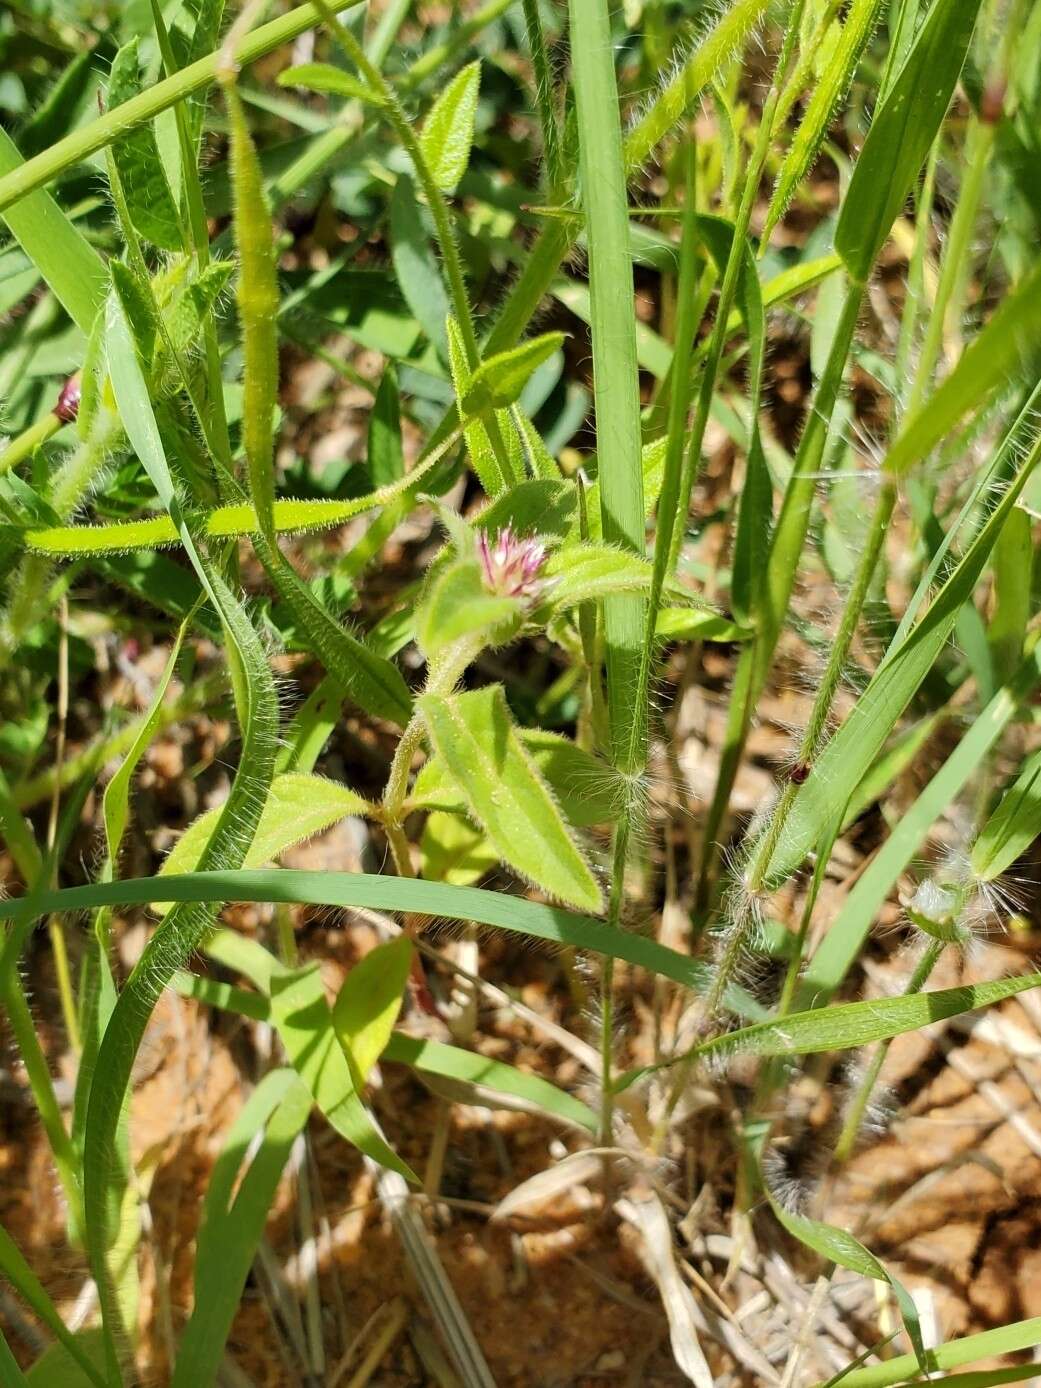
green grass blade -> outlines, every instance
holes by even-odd
[[[3,220],[75,323],[85,334],[89,333],[108,289],[108,276],[102,259],[49,194],[39,188],[17,205],[6,204]],[[0,176],[0,186],[26,168],[14,143],[4,130],[0,129]]]
[[[194,1283],[194,1308],[179,1343],[171,1388],[189,1388],[216,1381],[224,1349],[279,1182],[294,1141],[303,1128],[312,1108],[311,1094],[293,1070],[283,1069],[267,1073],[250,1095],[228,1133],[210,1178],[196,1248]],[[240,1169],[247,1150],[252,1150],[251,1160],[240,1180]],[[251,1147],[262,1132],[259,1147]]]
[[[877,110],[843,202],[835,235],[835,249],[842,257],[853,280],[864,284],[946,115],[965,57],[982,0],[935,0],[890,91]]]
[[[1041,1316],[982,1332],[925,1351],[925,1361],[930,1372],[949,1369],[1003,1354],[1015,1353],[1041,1344]],[[879,1364],[854,1370],[842,1380],[843,1388],[891,1388],[917,1377],[918,1367],[914,1355],[907,1354],[894,1357]]]
[[[648,938],[613,927],[600,920],[500,893],[407,879],[356,873],[312,873],[287,870],[215,871],[205,867],[196,873],[165,879],[162,890],[171,901],[215,903],[230,901],[300,902],[341,907],[361,906],[472,922],[492,926],[559,945],[567,945],[627,961],[692,988],[702,987],[706,974],[705,966]],[[91,909],[104,905],[146,905],[157,894],[154,877],[35,893],[28,897],[0,900],[0,920],[31,921],[47,913]]]
[[[927,675],[949,637],[963,604],[971,597],[1003,525],[1041,457],[1040,439],[922,618],[901,643],[891,647],[853,711],[826,746],[807,779],[799,789],[768,866],[766,880],[773,884],[784,880],[819,840],[828,825],[841,818],[846,802],[874,760],[893,726]]]
[[[602,531],[605,541],[643,555],[645,548],[645,509],[642,480],[640,408],[627,195],[609,8],[605,0],[570,0],[571,48],[579,131],[581,194],[587,230],[592,329],[593,370]],[[645,602],[639,595],[624,594],[604,601],[604,617],[612,755],[621,769],[634,772],[644,764],[647,710],[632,699],[643,647]]]
[[[8,167],[0,181],[0,213],[6,213],[9,208],[56,178],[63,170],[84,161],[119,137],[212,83],[217,75],[221,51],[215,50],[172,76],[149,87],[138,96],[77,130],[17,167]],[[305,3],[249,33],[236,48],[236,61],[244,68],[289,42],[321,22],[317,7]],[[353,6],[357,0],[331,0],[331,8],[338,12]]]
[[[46,1291],[5,1229],[0,1224],[0,1273],[7,1279],[38,1318],[55,1337],[91,1382],[99,1388],[107,1388],[106,1381],[82,1349],[75,1337],[67,1328]]]
[[[1041,682],[1041,645],[1021,669],[1014,684],[998,691],[912,806],[901,817],[898,825],[851,890],[839,915],[820,943],[798,987],[797,1006],[825,1005],[839,987],[858,956],[888,892],[915,855],[934,824],[968,784],[1031,691]]]
[[[1041,266],[1037,267],[1004,299],[959,360],[955,368],[917,413],[907,420],[885,458],[885,469],[899,476],[921,461],[965,416],[982,405],[992,393],[1024,374],[1029,365],[1036,364],[1041,346]]]

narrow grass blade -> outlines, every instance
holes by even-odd
[[[604,0],[570,0],[571,48],[579,134],[581,194],[587,229],[592,328],[593,370],[602,530],[604,541],[642,555],[646,549],[638,372],[627,196],[609,9]],[[603,607],[608,679],[608,703],[613,759],[626,772],[641,768],[645,754],[646,709],[632,700],[643,648],[645,602],[638,594],[623,594],[606,599]]]
[[[957,1367],[994,1356],[1018,1352],[1041,1344],[1041,1316],[982,1332],[925,1351],[926,1367],[932,1373]],[[915,1356],[908,1354],[894,1357],[879,1364],[856,1369],[842,1380],[843,1388],[892,1388],[916,1377],[918,1368]]]
[[[205,866],[197,873],[165,879],[162,892],[172,901],[218,903],[228,901],[307,902],[311,904],[344,907],[359,906],[474,922],[626,960],[696,990],[705,984],[705,966],[646,937],[613,927],[597,919],[500,893],[392,877],[350,873],[314,873],[286,870],[214,871]],[[153,877],[64,889],[0,901],[0,920],[30,922],[44,914],[89,909],[104,905],[145,905],[155,896],[156,884]]]
[[[191,1388],[215,1380],[230,1329],[292,1145],[305,1124],[312,1107],[312,1095],[293,1070],[281,1068],[265,1075],[247,1100],[228,1133],[212,1173],[204,1204],[195,1257],[194,1308],[179,1343],[171,1388]],[[239,1174],[247,1153],[252,1153],[244,1175]]]
[[[890,91],[876,111],[843,203],[835,233],[835,246],[854,282],[865,283],[945,116],[958,79],[982,0],[935,0]]]
[[[16,206],[7,205],[2,218],[73,321],[84,334],[89,334],[108,289],[108,276],[102,259],[47,192],[38,189]],[[0,185],[7,181],[2,175],[18,175],[25,167],[15,144],[4,130],[0,129]]]
[[[91,1382],[99,1388],[107,1388],[106,1381],[82,1349],[75,1337],[67,1328],[46,1291],[5,1229],[0,1224],[0,1272],[11,1284],[38,1318],[55,1337]]]

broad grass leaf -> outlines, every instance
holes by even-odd
[[[1030,846],[1041,832],[1041,750],[1033,753],[1026,761],[1012,786],[1008,788],[993,813],[985,823],[972,849],[971,862],[973,873],[982,881],[991,881],[1007,870]]]
[[[513,724],[501,685],[446,697],[426,695],[419,701],[434,747],[471,814],[484,829],[503,861],[558,900],[585,909],[599,910],[602,903],[601,889],[572,831]]]
[[[1041,647],[1037,647],[1024,663],[1012,684],[998,691],[968,729],[953,752],[911,806],[903,812],[894,830],[854,885],[836,919],[823,938],[797,987],[796,1008],[824,1005],[841,984],[860,953],[888,893],[924,843],[933,825],[957,798],[984,761],[1016,713],[1041,680]]]
[[[523,619],[523,608],[517,599],[492,593],[484,584],[479,563],[474,560],[460,560],[449,565],[434,580],[417,613],[416,622],[416,640],[429,661],[462,638],[485,632],[489,646],[502,644],[517,634]]]
[[[1041,357],[1041,265],[1036,266],[999,305],[963,353],[952,372],[929,397],[920,410],[904,423],[883,464],[886,470],[901,477],[926,456],[968,413],[977,409],[993,394],[1011,381],[1025,376]]]
[[[212,1172],[204,1203],[195,1254],[193,1311],[180,1338],[171,1388],[189,1388],[216,1381],[227,1340],[291,1147],[304,1126],[312,1108],[312,1095],[293,1069],[283,1068],[267,1072],[249,1096],[232,1125]]]
[[[183,238],[178,211],[160,154],[153,125],[145,122],[112,141],[112,154],[123,188],[132,223],[139,234],[154,245],[169,251],[182,250]],[[119,49],[113,61],[108,82],[108,108],[114,110],[141,91],[138,42],[135,38]]]
[[[612,821],[619,814],[624,798],[624,784],[616,770],[562,735],[544,729],[518,728],[517,732],[527,752],[551,788],[569,822],[581,828]],[[457,814],[465,812],[465,801],[442,759],[435,755],[428,760],[416,778],[409,801],[414,808],[447,810]]]
[[[358,1090],[362,1088],[389,1041],[400,1012],[413,958],[413,944],[406,934],[375,947],[351,968],[334,1003],[332,1013],[335,1032],[352,1068]]]
[[[875,112],[870,131],[859,156],[841,209],[835,235],[835,247],[854,281],[864,284],[946,115],[967,51],[982,0],[935,0],[892,87]]]
[[[474,133],[480,78],[480,61],[474,61],[460,71],[439,96],[424,121],[420,138],[420,147],[434,181],[443,192],[453,193],[469,162]]]
[[[438,1042],[411,1036],[399,1031],[392,1033],[382,1053],[383,1061],[406,1065],[422,1074],[471,1086],[466,1102],[494,1106],[490,1095],[510,1096],[564,1121],[596,1132],[598,1119],[585,1104],[544,1079],[482,1055]],[[209,1005],[260,1021],[270,1020],[270,1000],[265,993],[253,993],[182,971],[173,981],[179,992]]]
[[[373,809],[366,800],[348,788],[319,776],[290,772],[275,777],[272,782],[253,839],[243,859],[243,867],[257,867],[273,861],[286,849],[311,837],[347,817],[370,814]],[[201,815],[190,824],[163,862],[157,877],[193,871],[223,809],[219,806]],[[165,914],[169,904],[157,902],[155,908],[161,914]]]
[[[4,210],[0,217],[78,328],[88,336],[108,293],[109,278],[105,263],[48,192],[38,188]],[[24,164],[17,147],[6,131],[0,128],[0,176],[18,171]]]
[[[448,348],[445,324],[451,308],[440,271],[420,210],[411,178],[405,174],[399,174],[390,201],[391,258],[396,278],[408,308],[443,359],[447,360]]]
[[[271,1015],[287,1054],[321,1112],[340,1135],[374,1161],[419,1185],[417,1176],[383,1139],[359,1096],[348,1062],[337,1038],[318,966],[314,964],[295,970],[276,969],[271,978]]]
[[[297,65],[285,70],[278,75],[277,81],[280,86],[302,88],[313,92],[330,93],[354,100],[358,100],[381,110],[385,105],[382,96],[358,78],[331,64],[314,62]]]
[[[565,339],[563,332],[550,332],[529,340],[510,350],[486,358],[469,377],[460,397],[460,405],[464,415],[470,417],[504,409],[516,403],[534,371],[559,351]]]
[[[424,879],[462,886],[474,885],[499,863],[498,854],[481,828],[475,826],[463,816],[463,805],[461,799],[458,803],[459,814],[438,809],[428,813],[420,839],[421,873]],[[446,781],[445,790],[450,798],[454,793]]]

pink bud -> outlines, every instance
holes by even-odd
[[[53,412],[62,423],[70,423],[75,421],[77,417],[81,399],[81,387],[79,377],[75,376],[68,378],[61,391]]]
[[[540,576],[546,557],[545,545],[535,537],[516,537],[508,525],[491,537],[485,530],[479,533],[477,541],[478,555],[485,585],[493,594],[518,599],[531,608],[536,604],[544,588],[544,583]]]

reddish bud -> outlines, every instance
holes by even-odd
[[[81,387],[79,377],[75,376],[69,378],[63,386],[53,411],[56,417],[63,423],[70,423],[75,421],[78,414],[81,398]]]
[[[802,785],[809,778],[811,767],[805,762],[800,761],[791,768],[790,775],[790,780],[797,785]]]

